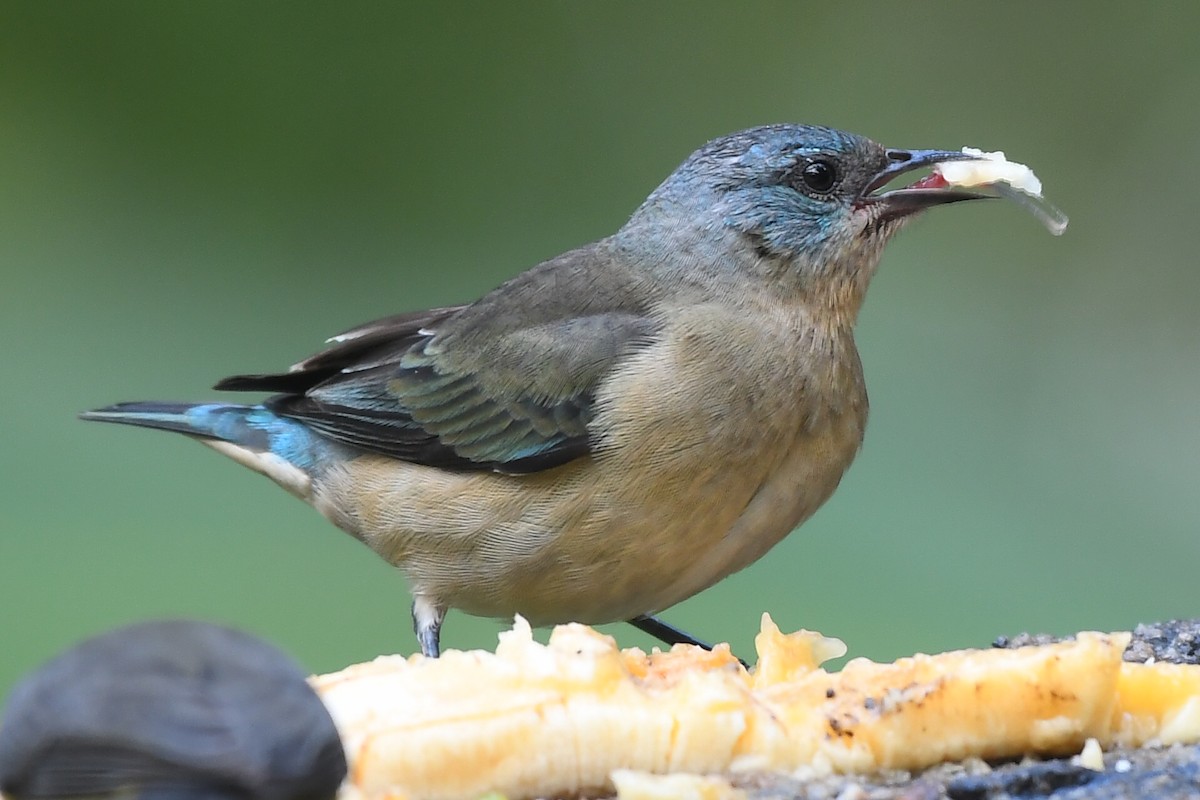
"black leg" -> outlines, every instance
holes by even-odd
[[[641,615],[628,620],[629,624],[669,646],[677,644],[686,644],[698,646],[707,650],[712,650],[711,644],[695,638],[686,632],[652,615]]]
[[[626,621],[631,625],[669,646],[680,643],[698,646],[706,650],[712,650],[712,645],[696,638],[684,631],[652,615],[641,615]],[[749,670],[750,666],[744,659],[736,658],[742,667]]]

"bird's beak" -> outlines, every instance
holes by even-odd
[[[952,188],[936,173],[907,186],[878,194],[874,193],[900,175],[947,161],[974,160],[975,156],[956,151],[890,149],[885,152],[890,164],[874,176],[860,195],[859,202],[860,206],[873,206],[883,220],[898,219],[936,205],[975,199],[987,199],[988,195]]]

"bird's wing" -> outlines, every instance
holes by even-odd
[[[597,386],[623,355],[652,339],[656,323],[629,297],[627,271],[593,246],[565,254],[523,274],[471,305],[392,317],[363,325],[331,339],[332,346],[279,375],[239,376],[222,381],[216,388],[284,392],[266,402],[276,414],[299,420],[329,439],[406,461],[450,469],[529,473],[558,466],[590,452],[587,429]]]

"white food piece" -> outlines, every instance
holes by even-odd
[[[1097,772],[1103,772],[1105,768],[1104,765],[1102,748],[1099,742],[1096,738],[1088,738],[1079,756],[1079,763],[1086,769]]]
[[[1003,151],[987,152],[974,148],[963,147],[962,152],[967,155],[974,156],[977,160],[970,160],[943,162],[936,165],[935,169],[951,186],[968,187],[1004,183],[1035,197],[1042,197],[1042,183],[1028,166],[1007,160]]]
[[[1062,235],[1070,220],[1061,210],[1043,199],[1041,182],[1029,167],[1021,163],[1008,161],[1003,151],[987,152],[974,148],[963,147],[961,152],[974,158],[968,160],[937,163],[933,170],[951,186],[962,187],[989,186],[998,196],[1008,199],[1023,207],[1041,221],[1053,235]]]
[[[1159,740],[1165,745],[1194,740],[1187,737],[1195,737],[1200,729],[1200,697],[1193,697],[1188,700],[1164,722],[1158,736]]]
[[[729,782],[720,777],[681,773],[662,775],[624,769],[612,771],[611,779],[616,789],[618,800],[745,800],[745,793],[732,787]]]

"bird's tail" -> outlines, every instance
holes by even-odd
[[[173,431],[195,437],[220,440],[261,450],[270,450],[269,432],[273,423],[283,421],[261,406],[252,406],[211,403],[126,402],[81,413],[80,419],[106,422]]]
[[[299,422],[279,416],[260,404],[254,406],[214,403],[126,402],[81,413],[80,419],[130,425],[177,432],[197,439],[248,467],[267,476],[295,494],[306,498],[311,488],[311,481],[321,466],[331,445]]]

